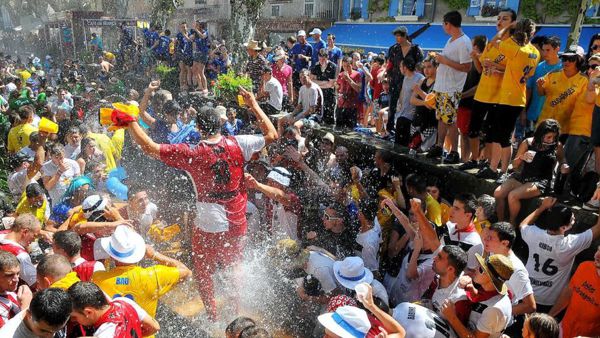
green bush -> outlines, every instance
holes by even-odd
[[[225,102],[230,101],[236,101],[240,86],[247,90],[252,91],[253,86],[252,81],[248,76],[240,76],[236,75],[232,70],[227,73],[218,75],[215,90],[215,95],[223,101]]]
[[[156,66],[155,70],[161,82],[161,87],[170,91],[174,91],[177,89],[179,81],[178,76],[178,69],[175,67],[170,67],[166,65],[160,64]]]

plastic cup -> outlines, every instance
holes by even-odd
[[[364,301],[368,294],[368,288],[367,283],[361,283],[355,286],[355,290],[357,297],[358,300],[362,302]]]
[[[245,105],[245,101],[243,96],[241,95],[239,95],[237,96],[238,104],[241,108],[242,107]]]
[[[57,133],[59,128],[58,126],[59,125],[54,122],[44,117],[42,117],[39,122],[38,128],[40,132],[41,131],[46,132],[51,134],[55,134]]]
[[[424,101],[426,106],[431,109],[435,108],[436,98],[436,94],[434,93],[428,93],[426,96]]]
[[[529,163],[531,163],[535,157],[536,151],[530,150],[526,153],[527,155],[525,161]]]

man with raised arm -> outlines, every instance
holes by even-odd
[[[129,130],[134,141],[139,144],[145,153],[164,162],[170,166],[185,170],[193,179],[197,195],[197,209],[192,241],[195,272],[201,296],[211,320],[217,319],[212,276],[218,264],[222,266],[233,266],[240,259],[244,246],[244,238],[247,230],[246,211],[247,195],[243,185],[244,175],[243,170],[244,162],[248,161],[254,153],[259,151],[266,145],[277,139],[277,131],[266,115],[259,106],[253,94],[241,88],[240,92],[249,108],[256,118],[263,135],[221,136],[221,117],[211,106],[199,109],[196,124],[204,138],[196,147],[192,148],[186,144],[157,144],[147,135],[137,122],[130,122]]]

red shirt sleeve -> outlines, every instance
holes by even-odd
[[[471,302],[467,300],[459,300],[454,304],[455,306],[457,316],[462,323],[464,324],[462,325],[467,325],[471,310]]]
[[[160,160],[169,166],[188,171],[190,169],[192,156],[193,156],[192,151],[187,144],[160,144]]]

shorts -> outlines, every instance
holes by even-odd
[[[292,75],[293,88],[296,90],[300,90],[299,89],[302,85],[302,84],[299,77],[299,72],[294,71]]]
[[[593,110],[592,123],[591,142],[594,147],[600,147],[600,107],[596,105]]]
[[[490,112],[486,120],[486,126],[485,130],[486,136],[486,142],[493,143],[499,143],[503,149],[512,145],[511,138],[518,118],[523,109],[523,107],[518,106],[498,105],[496,109]]]
[[[486,118],[493,111],[497,108],[497,104],[486,103],[475,100],[473,102],[471,116],[469,125],[468,132],[470,138],[475,138],[483,136],[483,134]]]
[[[457,119],[457,124],[459,131],[462,135],[467,135],[469,134],[469,130],[470,122],[472,115],[472,108],[467,106],[459,106],[458,110]]]
[[[181,54],[177,54],[176,58],[178,61],[178,62],[182,63],[186,66],[192,66],[193,64],[193,56],[180,53]]]
[[[564,153],[565,159],[567,163],[571,168],[575,167],[581,157],[582,158],[586,153],[589,148],[590,144],[590,138],[586,136],[574,135],[569,135],[564,145]]]
[[[193,62],[197,63],[206,64],[208,61],[208,54],[206,53],[198,52],[194,52],[193,55]]]
[[[447,125],[451,125],[455,124],[457,118],[458,112],[458,108],[462,93],[460,92],[448,93],[436,92],[436,118],[442,122]]]

